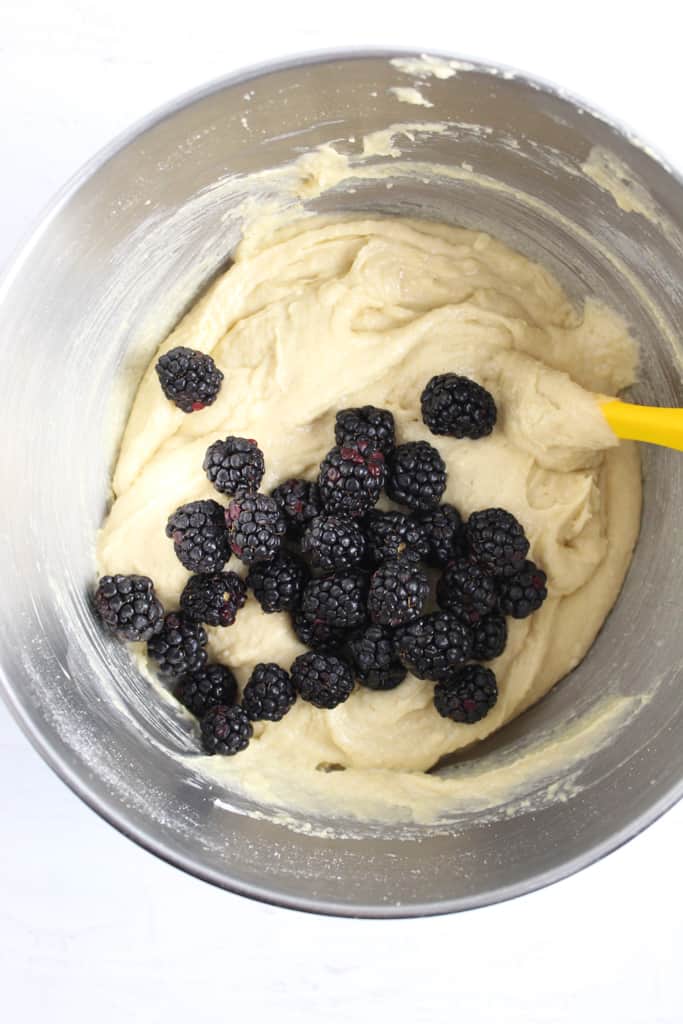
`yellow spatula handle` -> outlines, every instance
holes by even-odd
[[[627,403],[614,399],[600,402],[602,412],[613,431],[620,438],[647,442],[683,451],[683,408],[665,408],[642,406]]]

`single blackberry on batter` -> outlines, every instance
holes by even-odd
[[[216,366],[211,356],[202,352],[184,347],[176,347],[160,357],[155,368],[165,397],[173,402],[185,413],[201,410],[215,401],[221,386],[223,374]]]
[[[277,486],[273,491],[271,495],[284,515],[287,523],[287,532],[293,537],[299,537],[313,518],[321,515],[322,507],[317,483],[299,479],[290,479]]]
[[[264,562],[272,560],[279,552],[286,529],[286,521],[273,498],[263,494],[243,495],[233,498],[226,512],[226,520],[231,550],[240,560],[249,565],[255,562]]]
[[[180,607],[190,620],[214,626],[229,626],[234,623],[237,613],[245,604],[247,591],[244,581],[234,571],[191,576],[180,597]]]
[[[364,686],[377,690],[392,690],[403,681],[408,672],[399,660],[393,631],[384,626],[375,624],[353,635],[348,643],[348,649],[360,683]]]
[[[146,576],[118,574],[114,576],[104,576],[100,578],[94,596],[95,607],[104,624],[120,639],[128,641],[146,641],[163,628],[163,607],[156,597],[152,580]]]
[[[517,619],[524,619],[540,608],[547,596],[547,578],[545,572],[531,561],[525,559],[520,570],[513,575],[498,581],[499,599],[499,606],[502,613]]]
[[[304,589],[302,597],[301,612],[311,621],[319,620],[336,629],[347,630],[361,625],[367,621],[367,611],[368,581],[367,574],[357,570],[348,570],[318,579],[310,580]]]
[[[470,623],[476,622],[495,608],[498,596],[494,579],[475,563],[467,559],[458,559],[448,564],[438,582],[436,593],[439,606],[446,611],[462,610],[468,614]]]
[[[478,661],[489,661],[501,655],[505,648],[507,640],[507,626],[505,618],[501,615],[491,613],[472,626],[472,646],[471,657]]]
[[[242,707],[250,721],[259,720],[278,721],[284,717],[296,700],[296,691],[288,673],[275,663],[259,663],[255,667],[244,690],[242,698]]]
[[[475,664],[469,664],[457,670],[435,686],[434,693],[434,705],[439,714],[445,718],[449,718],[458,723],[473,724],[485,717],[497,702],[498,692],[495,674],[491,669]]]
[[[453,559],[461,556],[464,550],[463,524],[458,510],[450,504],[442,504],[435,508],[417,514],[416,518],[426,533],[429,550],[425,559],[426,563],[433,567],[444,567]]]
[[[333,448],[322,462],[318,481],[320,497],[325,511],[329,514],[346,514],[353,517],[361,516],[376,504],[385,481],[385,465],[383,453],[366,441],[362,440],[351,446],[341,446]]]
[[[386,489],[387,493],[392,500],[416,510],[426,510],[437,506],[445,489],[446,483],[446,466],[438,451],[426,441],[416,441],[397,446],[388,458]]]
[[[451,373],[445,373],[431,378],[421,395],[421,408],[423,420],[433,434],[447,435],[459,438],[479,439],[490,434],[497,419],[497,411],[494,399],[489,392],[477,383],[466,377]]]
[[[365,555],[366,545],[365,537],[357,521],[346,515],[321,515],[312,520],[303,534],[300,550],[308,555],[313,566],[324,571],[349,568],[361,563]]]
[[[191,620],[182,612],[171,612],[165,616],[162,630],[149,640],[147,646],[148,655],[157,662],[158,670],[161,674],[179,676],[202,669],[207,659],[206,649],[207,635],[202,625]]]
[[[336,415],[335,432],[335,439],[338,446],[353,445],[362,440],[368,441],[386,457],[395,445],[395,426],[393,414],[387,410],[379,409],[371,405],[358,408],[351,408],[339,411]]]
[[[442,678],[465,662],[470,657],[472,642],[471,630],[454,616],[446,612],[436,612],[414,620],[401,627],[397,632],[397,648],[400,659],[409,671],[419,678],[437,680]]]
[[[210,709],[201,720],[201,739],[204,750],[209,754],[235,755],[247,747],[253,734],[253,728],[244,710],[238,706],[227,706],[219,705]]]
[[[396,627],[417,618],[422,611],[429,593],[429,583],[426,576],[417,565],[406,559],[385,562],[371,575],[367,607],[373,622],[392,627]]]
[[[354,679],[350,666],[344,661],[334,655],[314,652],[309,652],[296,658],[291,669],[291,678],[295,688],[302,698],[319,708],[332,709],[348,699],[354,687]]]
[[[229,436],[222,440],[217,440],[207,449],[203,463],[203,467],[209,480],[219,492],[235,496],[246,494],[254,494],[258,489],[264,474],[265,466],[263,454],[254,440],[239,437]]]
[[[529,548],[529,543],[522,527],[512,514],[500,508],[491,508],[473,513],[468,519],[465,529],[465,539],[472,557],[491,575],[502,577],[512,576],[521,569]]]
[[[281,552],[269,562],[259,562],[251,565],[246,581],[247,585],[252,589],[264,612],[271,613],[296,610],[299,606],[302,592],[308,577],[307,569],[299,558],[286,552]]]
[[[330,624],[316,617],[299,611],[295,615],[292,623],[294,631],[298,639],[308,647],[318,651],[333,651],[343,645],[348,634],[347,630],[331,626]]]
[[[188,503],[179,507],[169,518],[166,527],[166,535],[173,540],[175,553],[182,564],[192,572],[198,573],[219,572],[230,558],[228,536],[225,521],[225,509],[214,500],[201,500]]]
[[[364,522],[370,559],[376,567],[386,561],[404,558],[415,561],[426,558],[429,552],[429,546],[426,532],[420,523],[405,513],[396,511],[385,511],[372,510],[367,516]]]
[[[186,674],[179,680],[174,689],[175,698],[198,718],[202,718],[211,708],[220,705],[228,706],[234,704],[237,696],[237,683],[233,674],[226,666],[218,664],[210,664],[199,670]]]

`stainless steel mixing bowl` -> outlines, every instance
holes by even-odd
[[[198,780],[192,769],[195,738],[137,675],[124,649],[101,634],[85,597],[93,579],[95,534],[106,509],[109,470],[117,433],[139,372],[155,345],[218,267],[224,264],[239,233],[234,176],[284,164],[311,147],[334,140],[343,152],[357,151],[361,135],[399,121],[448,121],[448,131],[402,139],[404,158],[475,170],[474,176],[398,175],[391,190],[371,179],[348,182],[311,204],[315,208],[409,213],[492,230],[555,270],[573,296],[595,293],[626,316],[642,348],[642,380],[635,397],[661,404],[683,404],[677,327],[683,323],[683,187],[675,174],[623,130],[554,89],[503,70],[463,64],[451,78],[428,77],[421,85],[433,108],[405,107],[389,89],[414,81],[377,53],[311,57],[239,73],[171,105],[117,141],[82,171],[55,202],[3,281],[0,299],[2,334],[1,470],[3,487],[0,621],[3,688],[9,704],[36,747],[68,784],[101,815],[143,846],[196,875],[238,892],[293,907],[351,915],[417,915],[468,908],[520,894],[564,876],[613,849],[658,817],[683,792],[680,595],[683,459],[664,450],[644,450],[645,506],[641,538],[623,593],[587,659],[546,698],[481,749],[478,757],[519,764],[538,735],[558,737],[588,721],[606,695],[633,697],[631,713],[590,751],[512,805],[457,812],[439,828],[316,821],[328,836],[271,820],[267,810]],[[595,146],[621,160],[621,186],[611,193],[581,171]]]

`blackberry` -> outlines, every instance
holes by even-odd
[[[436,612],[417,619],[401,627],[397,632],[397,651],[402,662],[416,677],[439,680],[466,661],[470,655],[472,642],[471,630],[454,616],[445,612]]]
[[[490,434],[497,420],[497,409],[493,398],[489,392],[477,383],[465,377],[450,372],[432,377],[422,393],[421,400],[422,418],[433,434],[447,435],[459,438],[479,439]]]
[[[365,555],[366,543],[364,534],[356,521],[348,516],[340,515],[321,515],[312,520],[303,535],[301,546],[302,551],[309,556],[313,566],[326,571],[349,568],[362,562]]]
[[[334,655],[313,652],[309,652],[296,658],[291,669],[291,678],[296,690],[304,700],[319,708],[332,709],[349,698],[354,686],[353,674],[348,664]]]
[[[237,683],[233,674],[226,666],[218,664],[210,664],[199,670],[184,675],[177,683],[174,692],[176,699],[198,718],[202,718],[212,707],[219,705],[228,706],[234,704],[237,696]]]
[[[288,533],[295,537],[300,536],[312,519],[321,514],[322,509],[319,492],[318,485],[309,481],[297,479],[290,479],[279,485],[272,492],[272,496],[286,519]]]
[[[223,378],[223,374],[216,366],[211,356],[202,352],[184,347],[176,347],[160,357],[155,367],[164,395],[185,413],[197,411],[213,404],[220,389]]]
[[[524,619],[540,608],[547,596],[547,578],[545,572],[529,560],[524,560],[521,569],[512,576],[498,581],[500,611],[517,619]]]
[[[446,486],[446,466],[438,451],[426,441],[418,441],[404,444],[396,447],[389,457],[387,471],[386,487],[387,493],[392,500],[416,510],[426,510],[434,507],[438,504]]]
[[[448,565],[438,581],[436,593],[439,606],[446,611],[462,610],[466,613],[471,623],[476,622],[495,608],[498,596],[494,579],[490,576],[477,564],[467,559],[458,559]]]
[[[393,414],[387,410],[379,409],[371,405],[358,408],[352,408],[339,411],[336,415],[335,432],[335,441],[338,446],[354,445],[361,440],[368,441],[386,457],[395,445],[395,427]]]
[[[388,560],[406,558],[415,561],[426,558],[429,552],[429,546],[426,532],[420,523],[404,513],[396,511],[385,512],[374,510],[366,516],[365,527],[370,559],[374,565],[379,565]]]
[[[320,619],[299,611],[294,617],[292,624],[295,634],[302,643],[315,650],[324,651],[334,650],[343,644],[347,635],[346,630],[334,627]]]
[[[218,491],[234,496],[246,494],[254,494],[258,489],[264,474],[265,466],[263,454],[254,440],[231,436],[223,440],[217,440],[207,449],[203,463],[203,467],[209,480]]]
[[[425,560],[431,567],[445,567],[448,562],[461,555],[464,547],[463,542],[463,524],[459,513],[455,507],[449,504],[443,504],[433,509],[419,513],[416,517],[426,534],[429,549]]]
[[[367,619],[366,605],[368,590],[368,582],[366,574],[357,570],[349,570],[309,581],[303,592],[301,608],[303,615],[310,620],[319,620],[336,629],[347,630],[363,624]]]
[[[244,690],[242,698],[242,707],[250,721],[257,720],[279,721],[296,701],[296,691],[288,673],[275,663],[258,663],[254,669]]]
[[[230,552],[225,521],[225,509],[214,500],[199,500],[181,506],[169,517],[166,527],[166,535],[173,540],[175,553],[183,566],[192,572],[198,573],[219,572],[230,558]]]
[[[381,625],[371,625],[365,630],[354,635],[348,642],[348,649],[361,684],[375,690],[392,690],[403,681],[408,672],[398,659],[395,637],[391,630]]]
[[[491,508],[473,513],[468,519],[465,529],[465,538],[473,558],[488,572],[495,576],[507,577],[515,574],[522,566],[530,545],[522,527],[513,515],[501,508]]]
[[[507,626],[505,618],[501,615],[491,614],[472,626],[472,649],[471,654],[472,658],[478,661],[489,661],[501,655],[505,648],[507,640]]]
[[[180,597],[180,607],[190,620],[214,626],[229,626],[234,623],[238,610],[242,608],[246,600],[246,584],[234,571],[209,574],[192,576],[188,581]]]
[[[385,478],[385,466],[383,453],[366,441],[361,439],[356,445],[335,447],[330,451],[321,464],[318,483],[321,501],[325,510],[329,514],[341,513],[356,517],[361,516],[377,503]]]
[[[171,612],[165,616],[162,630],[148,641],[147,648],[149,656],[157,662],[159,674],[179,676],[202,669],[206,663],[207,655],[205,648],[207,641],[207,635],[202,625],[194,622],[181,612]]]
[[[441,716],[462,724],[473,724],[485,717],[497,701],[498,693],[495,675],[491,669],[475,664],[469,664],[457,670],[435,686],[434,693],[434,705]]]
[[[247,747],[253,734],[253,728],[244,710],[238,706],[229,706],[217,705],[209,710],[201,721],[201,739],[204,750],[209,754],[235,755]]]
[[[164,612],[161,604],[156,597],[152,580],[146,576],[118,574],[114,576],[104,576],[100,578],[95,592],[94,601],[97,612],[104,623],[119,639],[130,641],[146,641],[162,629]]]
[[[414,563],[404,559],[386,562],[371,575],[368,599],[368,611],[373,622],[389,626],[396,627],[417,618],[421,613],[429,593],[429,585],[426,575]]]
[[[269,613],[295,610],[299,606],[303,589],[308,577],[307,569],[298,557],[282,551],[269,562],[263,562],[252,564],[245,582],[253,591],[263,611]]]
[[[226,519],[230,546],[233,552],[240,560],[249,565],[253,563],[272,560],[279,551],[286,528],[286,521],[273,498],[262,494],[244,495],[233,498],[226,512]]]

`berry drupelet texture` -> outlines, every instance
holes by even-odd
[[[472,627],[472,646],[471,657],[478,661],[489,661],[500,656],[504,651],[507,641],[507,626],[505,618],[501,615],[495,614],[490,614]]]
[[[271,613],[296,610],[299,606],[303,589],[309,577],[306,567],[298,557],[287,552],[281,552],[268,562],[257,562],[250,567],[246,582],[253,592],[264,612]]]
[[[246,494],[254,494],[258,489],[264,474],[265,466],[263,454],[254,440],[232,436],[228,436],[225,440],[216,440],[206,451],[203,467],[209,480],[219,492],[235,496]]]
[[[366,550],[365,536],[357,521],[348,516],[340,515],[321,515],[312,520],[303,534],[301,549],[310,559],[311,565],[324,571],[350,568],[363,562]]]
[[[219,572],[230,558],[230,552],[225,521],[225,509],[214,500],[199,500],[181,506],[169,517],[166,527],[166,535],[173,540],[175,553],[183,566],[192,572],[199,573]]]
[[[492,670],[478,664],[469,664],[457,670],[435,686],[434,693],[434,705],[441,716],[459,723],[473,724],[484,718],[496,703],[498,695],[496,677]]]
[[[503,579],[498,582],[499,598],[499,606],[502,613],[517,619],[524,619],[540,608],[547,596],[547,578],[545,572],[531,561],[525,559],[520,570],[512,576]]]
[[[319,618],[300,611],[295,614],[292,624],[297,637],[305,646],[318,651],[332,651],[342,646],[348,634],[347,630],[333,626]]]
[[[471,630],[454,616],[445,612],[436,612],[417,619],[400,628],[397,632],[397,650],[402,663],[418,678],[439,680],[466,661],[470,657],[472,643]]]
[[[456,559],[448,565],[438,581],[436,594],[439,605],[443,610],[456,612],[464,614],[472,624],[476,622],[495,608],[498,596],[494,579],[477,564],[467,559]]]
[[[427,558],[429,551],[429,545],[426,532],[422,525],[409,515],[396,511],[385,511],[371,510],[364,521],[369,557],[373,565],[378,566],[386,561],[404,558],[415,561]]]
[[[201,410],[214,402],[219,392],[224,375],[216,366],[211,356],[199,351],[183,347],[176,347],[160,357],[155,367],[164,395],[186,414]]]
[[[259,663],[255,667],[244,690],[241,704],[248,718],[253,721],[257,720],[280,721],[296,701],[296,691],[288,673],[275,663]]]
[[[467,522],[465,529],[465,538],[469,551],[474,559],[490,574],[499,577],[505,577],[513,575],[521,569],[529,548],[529,543],[522,527],[512,514],[500,508],[492,508],[472,513]]]
[[[334,447],[322,461],[318,481],[320,497],[324,510],[329,514],[344,514],[354,517],[362,516],[377,502],[385,480],[385,466],[384,455],[364,439],[353,445]]]
[[[147,649],[149,656],[157,662],[158,671],[165,675],[180,676],[203,668],[208,657],[205,648],[207,641],[207,634],[201,625],[191,620],[181,612],[171,612],[165,616],[162,630],[148,640]]]
[[[231,550],[240,560],[249,565],[255,562],[263,562],[272,560],[280,550],[282,539],[286,531],[286,522],[274,499],[264,494],[242,495],[233,499],[226,512],[226,520]]]
[[[304,589],[301,606],[302,614],[311,621],[322,621],[335,629],[346,630],[360,626],[367,621],[368,578],[366,573],[356,570],[349,570],[309,581]]]
[[[235,755],[247,747],[253,734],[253,728],[244,710],[238,706],[227,706],[219,705],[210,709],[201,720],[201,739],[204,750],[209,754]]]
[[[395,427],[394,418],[391,412],[368,405],[358,408],[351,408],[339,411],[336,415],[335,432],[335,439],[338,446],[353,445],[363,440],[369,442],[386,457],[395,445]]]
[[[433,434],[451,436],[458,438],[478,439],[491,434],[497,418],[497,411],[494,399],[486,389],[468,378],[452,373],[446,373],[431,378],[421,395],[421,408],[423,420]]]
[[[426,441],[416,441],[397,446],[388,458],[386,490],[391,500],[415,510],[427,510],[438,505],[446,485],[446,466],[438,451]]]
[[[291,669],[291,678],[296,690],[304,700],[319,708],[328,709],[334,708],[348,699],[354,687],[354,678],[350,667],[346,662],[331,654],[309,652],[296,658]]]
[[[367,606],[372,621],[382,625],[397,627],[418,617],[422,611],[429,593],[429,582],[423,571],[409,559],[387,561],[375,571],[371,577]]]
[[[99,580],[94,597],[95,607],[104,624],[120,639],[128,641],[146,641],[163,628],[164,609],[156,597],[152,580],[145,576],[120,574],[113,576],[103,576]]]
[[[364,630],[353,635],[348,643],[348,650],[359,681],[362,685],[375,690],[392,690],[405,679],[407,671],[398,658],[395,638],[393,631],[382,625],[371,625]]]
[[[436,508],[416,514],[416,519],[420,524],[425,532],[428,546],[428,551],[425,560],[427,564],[433,567],[444,567],[455,558],[460,557],[464,550],[463,526],[461,517],[457,509],[449,504],[442,504]]]
[[[247,589],[243,580],[233,571],[191,576],[180,597],[180,607],[190,620],[214,626],[229,626],[234,623],[237,613],[245,604]]]
[[[198,718],[202,718],[211,708],[220,705],[229,706],[235,703],[237,695],[237,683],[233,674],[226,666],[218,664],[210,664],[199,670],[186,674],[179,680],[174,689],[175,698]]]
[[[320,515],[322,511],[322,507],[317,483],[299,479],[289,479],[276,487],[271,494],[286,519],[288,534],[293,537],[299,537],[313,519]]]

